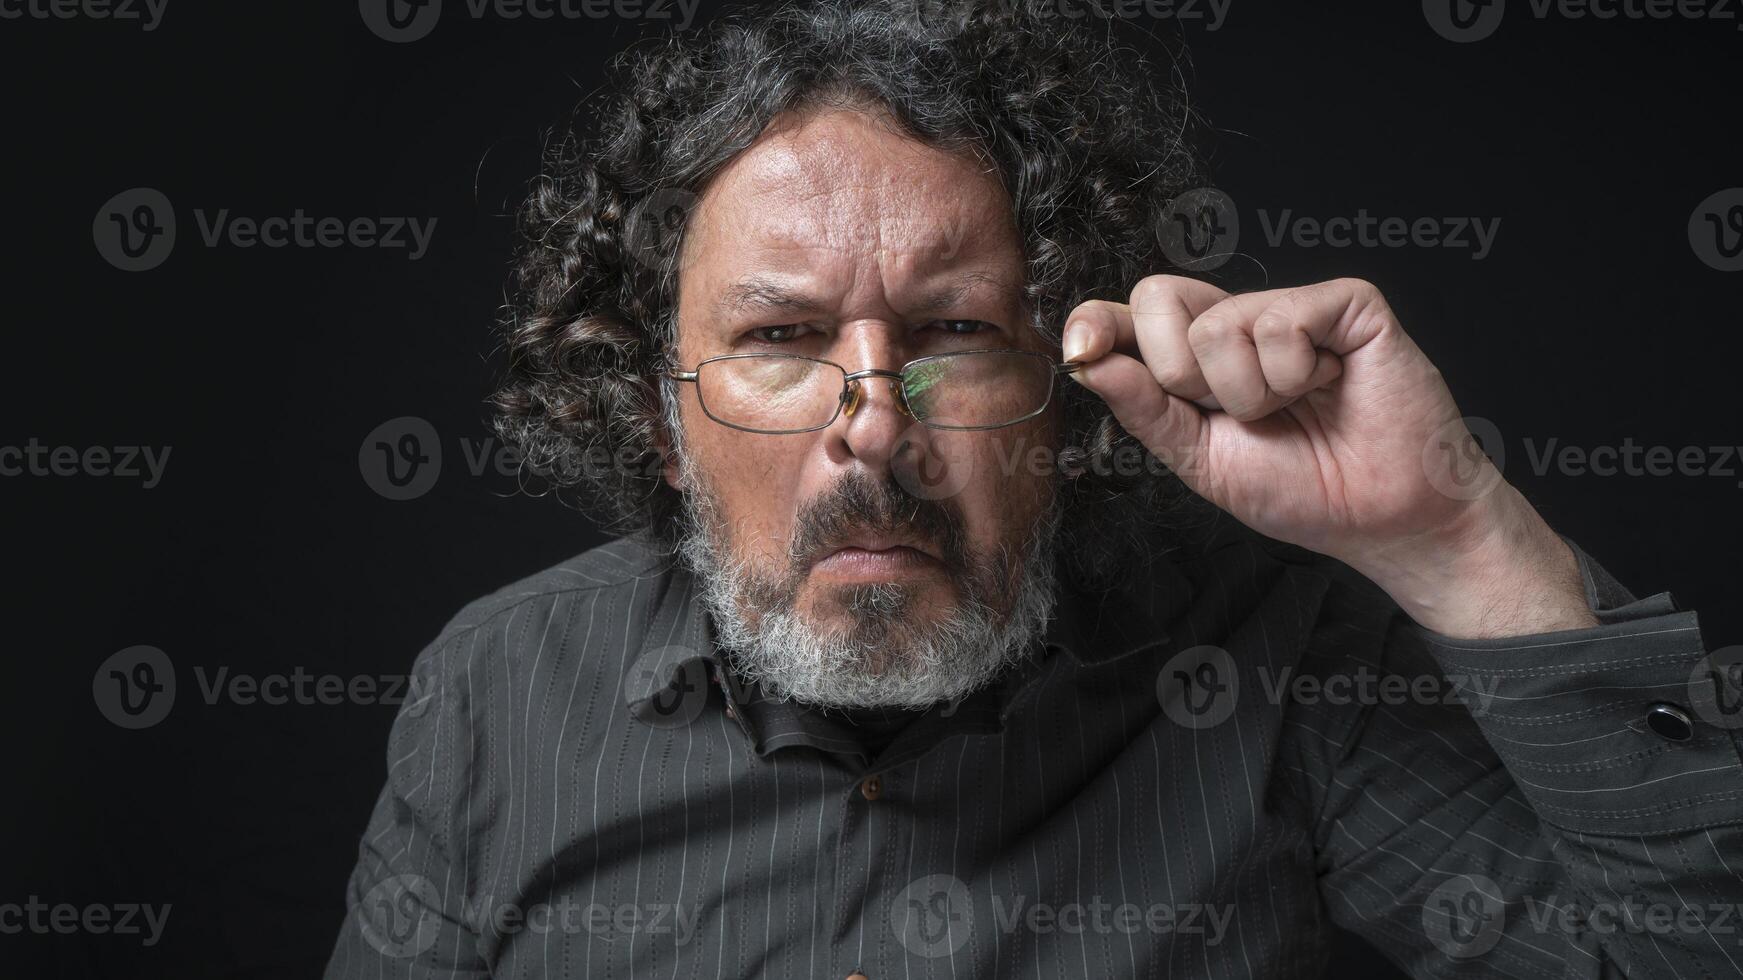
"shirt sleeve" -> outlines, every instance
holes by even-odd
[[[326,980],[384,980],[399,977],[487,978],[478,937],[466,912],[466,869],[455,849],[465,847],[465,823],[456,823],[453,801],[466,795],[467,768],[462,766],[471,743],[469,667],[480,641],[478,631],[467,629],[439,639],[420,655],[413,670],[410,691],[392,727],[387,756],[388,775],[359,846],[359,858],[347,885],[347,911],[325,973]]]
[[[1735,674],[1716,667],[1704,649],[1696,614],[1679,610],[1667,592],[1637,600],[1570,540],[1598,627],[1485,640],[1455,639],[1426,631],[1395,610],[1368,620],[1351,616],[1309,654],[1313,673],[1331,677],[1369,671],[1377,689],[1355,710],[1319,703],[1291,706],[1292,720],[1314,734],[1302,738],[1294,777],[1315,806],[1321,890],[1333,921],[1368,938],[1416,976],[1599,977],[1743,977],[1743,763],[1739,747],[1743,716]]]

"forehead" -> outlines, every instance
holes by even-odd
[[[1009,199],[989,165],[972,156],[929,146],[899,133],[887,118],[849,109],[783,116],[710,183],[692,216],[686,250],[684,293],[722,288],[746,273],[804,271],[815,279],[856,278],[875,268],[887,288],[898,289],[908,280],[976,270],[1014,282],[1021,260]]]

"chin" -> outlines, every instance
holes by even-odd
[[[808,585],[799,605],[800,615],[822,634],[865,638],[869,633],[881,638],[921,632],[950,618],[960,601],[951,582],[917,581],[912,576],[891,581],[823,582]]]

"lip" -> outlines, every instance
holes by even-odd
[[[884,580],[929,569],[941,569],[941,563],[936,557],[917,547],[902,543],[867,541],[844,544],[825,553],[813,563],[812,570],[832,578],[867,581],[872,580]]]

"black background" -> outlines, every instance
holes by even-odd
[[[503,294],[512,212],[535,168],[542,132],[599,83],[608,54],[662,23],[470,19],[456,0],[427,39],[392,45],[366,30],[355,3],[171,3],[155,32],[117,21],[0,20],[0,76],[5,85],[4,445],[173,446],[161,486],[115,477],[0,476],[8,582],[3,726],[7,763],[0,902],[171,903],[165,941],[145,950],[134,937],[0,937],[0,976],[317,976],[343,913],[343,886],[384,769],[392,706],[206,705],[197,673],[400,674],[461,603],[603,540],[584,519],[494,473],[472,476],[460,440],[486,440],[484,401],[498,372],[492,323]],[[1223,283],[1246,288],[1358,275],[1380,283],[1413,336],[1445,372],[1466,413],[1494,421],[1503,435],[1507,477],[1638,594],[1667,590],[1700,613],[1709,647],[1743,642],[1736,557],[1743,540],[1742,476],[1602,476],[1534,472],[1525,444],[1715,446],[1738,443],[1736,274],[1703,265],[1686,234],[1691,211],[1713,192],[1740,185],[1736,95],[1743,40],[1736,22],[1538,19],[1518,0],[1493,38],[1457,45],[1432,32],[1418,3],[1367,4],[1359,11],[1233,1],[1226,23],[1143,21],[1148,31],[1189,45],[1193,100],[1215,131],[1202,134],[1215,181],[1240,207],[1242,256],[1220,271]],[[406,249],[206,247],[193,214],[436,217],[430,253],[409,262]],[[1492,255],[1474,262],[1469,248],[1271,248],[1257,213],[1502,219]],[[162,648],[175,663],[178,699],[168,720],[141,732],[110,725],[92,703],[92,673],[111,653],[140,643]],[[163,266],[136,274],[113,269],[93,246],[92,217],[113,194],[138,186],[160,189],[176,207],[179,240]],[[358,449],[375,426],[401,415],[428,419],[442,439],[443,472],[431,492],[413,501],[384,500],[361,478]]]

